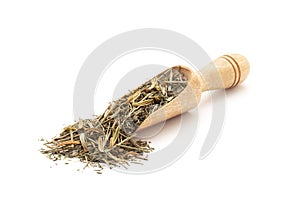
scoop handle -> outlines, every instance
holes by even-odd
[[[200,70],[199,75],[201,76],[202,84],[201,82],[202,91],[221,89],[225,89],[234,87],[238,85],[244,81],[249,73],[250,67],[248,60],[244,56],[237,54],[227,54],[218,58]]]

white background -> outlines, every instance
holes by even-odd
[[[29,198],[34,199],[89,199],[96,198],[131,199],[135,198],[146,199],[177,198],[200,199],[299,199],[300,161],[299,107],[299,54],[300,38],[299,24],[300,14],[296,1],[195,1],[132,1],[128,0],[103,3],[92,1],[53,1],[46,3],[39,1],[0,1],[0,76],[1,98],[0,102],[1,118],[1,172],[0,191],[1,199]],[[200,131],[189,151],[176,163],[162,171],[145,175],[129,175],[105,169],[103,176],[87,172],[78,172],[73,168],[62,165],[49,168],[53,164],[37,152],[38,137],[53,137],[65,125],[72,123],[73,118],[72,107],[74,83],[81,66],[88,55],[100,44],[114,35],[134,29],[147,27],[170,29],[186,35],[201,45],[213,59],[225,53],[236,52],[247,56],[251,64],[251,71],[249,77],[241,87],[229,91],[227,96],[226,117],[222,136],[213,152],[203,160],[198,159],[202,141],[205,135]],[[200,105],[202,119],[209,111],[204,104]]]

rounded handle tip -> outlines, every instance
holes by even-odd
[[[250,69],[250,65],[248,61],[245,56],[238,54],[227,54],[222,56],[221,57],[221,58],[226,60],[231,66],[233,68],[234,74],[234,80],[231,86],[229,87],[234,87],[243,82],[247,77],[249,73]]]

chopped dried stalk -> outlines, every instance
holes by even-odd
[[[41,152],[48,155],[49,159],[56,160],[66,158],[77,158],[86,163],[86,167],[91,166],[96,168],[97,173],[101,173],[103,164],[110,167],[120,166],[124,167],[130,163],[140,163],[137,161],[146,159],[146,153],[152,152],[153,148],[149,146],[150,141],[135,140],[135,132],[141,123],[152,113],[156,111],[171,101],[183,91],[187,85],[187,78],[178,69],[170,68],[145,83],[128,94],[115,101],[111,102],[103,114],[93,119],[80,120],[75,124],[65,127],[60,135],[49,141],[45,142],[46,149],[42,149]]]

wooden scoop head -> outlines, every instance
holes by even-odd
[[[200,72],[194,71],[189,68],[182,66],[177,66],[173,67],[180,71],[187,78],[188,82],[187,86],[177,97],[167,104],[147,117],[139,127],[138,130],[154,125],[181,114],[197,106],[199,102],[201,97],[201,93],[205,91],[219,89],[225,89],[234,87],[238,85],[244,81],[249,73],[250,68],[249,63],[245,57],[241,55],[237,54],[227,54],[229,55],[224,55],[218,58],[213,62],[202,68]]]

